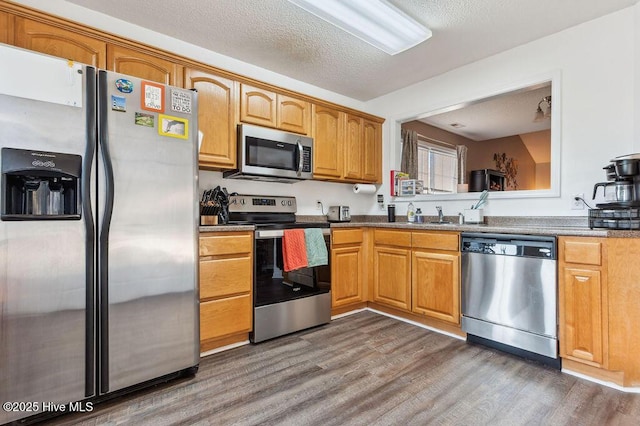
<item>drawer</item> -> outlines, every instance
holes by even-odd
[[[226,296],[250,291],[252,286],[252,270],[253,266],[251,256],[239,258],[229,258],[200,261],[200,299],[203,300],[211,298]]]
[[[459,251],[459,233],[431,232],[412,232],[412,248],[420,248],[453,251]]]
[[[252,325],[252,307],[250,295],[243,295],[217,300],[200,303],[200,340],[203,341],[223,337],[231,334],[251,331]]]
[[[583,240],[575,239],[570,240],[562,240],[563,258],[564,262],[569,263],[591,265],[602,266],[602,242],[598,240],[587,239]]]
[[[374,244],[379,245],[386,245],[404,247],[411,247],[411,232],[409,231],[390,230],[382,229],[375,229],[374,234]]]
[[[359,228],[357,229],[337,229],[332,231],[332,245],[349,244],[361,244],[363,240],[363,230]]]
[[[252,252],[253,246],[253,233],[249,232],[233,233],[225,232],[223,233],[208,233],[200,236],[199,241],[199,252],[200,256],[211,256],[248,253]]]

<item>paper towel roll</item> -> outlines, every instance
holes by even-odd
[[[375,185],[371,184],[354,184],[353,189],[354,193],[359,194],[375,194],[377,190]]]

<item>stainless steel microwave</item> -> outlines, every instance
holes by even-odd
[[[312,178],[312,158],[313,138],[264,127],[242,124],[238,128],[238,169],[224,172],[222,177],[226,178],[280,182],[291,183]]]

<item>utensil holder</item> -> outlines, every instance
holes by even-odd
[[[217,225],[218,223],[218,216],[216,215],[212,215],[204,216],[204,215],[200,217],[200,225],[208,226],[209,225]]]
[[[484,222],[484,218],[483,209],[465,209],[464,212],[464,221],[465,223],[474,224],[479,224]]]

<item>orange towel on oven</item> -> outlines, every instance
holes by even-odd
[[[292,229],[290,230],[284,230],[284,234],[282,240],[282,248],[284,268],[286,272],[308,266],[305,238],[305,234],[303,229]]]

